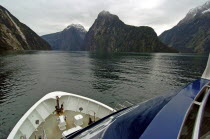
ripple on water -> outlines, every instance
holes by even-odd
[[[117,103],[122,103],[127,100],[135,104],[147,100],[156,96],[163,95],[170,91],[179,88],[201,76],[207,60],[207,55],[185,54],[166,54],[156,53],[150,54],[128,53],[106,56],[107,57],[99,56],[86,52],[65,52],[31,51],[26,52],[12,53],[0,55],[0,134],[0,138],[6,138],[10,131],[25,112],[37,101],[47,93],[58,90],[69,92],[89,97],[93,99],[97,100],[110,106],[115,107]]]

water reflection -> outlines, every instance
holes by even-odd
[[[3,73],[0,73],[0,80],[1,78],[0,83],[0,104],[4,102],[7,94],[10,92],[10,89],[12,85],[13,84],[9,83],[9,76],[12,75],[12,72],[7,72]]]
[[[118,64],[121,59],[119,56],[109,55],[100,55],[92,53],[91,52],[90,57],[92,60],[90,64],[92,65],[92,66],[91,70],[93,71],[94,81],[92,81],[93,88],[99,90],[97,91],[103,92],[107,90],[115,88],[117,83],[116,81],[119,80],[120,77],[119,74],[120,73],[122,72]]]
[[[155,53],[149,54],[128,53],[124,54],[120,54],[105,56],[96,55],[94,54],[90,55],[90,58],[92,58],[92,62],[91,62],[94,79],[92,83],[93,88],[96,89],[104,94],[108,94],[115,97],[115,100],[111,103],[121,103],[126,100],[136,103],[158,95],[162,95],[170,90],[174,90],[181,86],[183,86],[187,83],[189,83],[195,79],[200,77],[202,73],[206,63],[207,59],[207,55],[183,54],[171,54]],[[107,98],[108,96],[103,95]]]
[[[10,94],[12,93],[14,88],[15,88],[17,83],[19,82],[19,78],[14,78],[15,74],[16,74],[20,71],[19,70],[15,65],[14,67],[14,62],[11,62],[11,57],[6,57],[8,58],[2,57],[0,57],[0,106],[1,104],[1,103],[6,102],[8,103],[8,97],[9,99],[12,95]],[[16,95],[18,95],[17,93]]]

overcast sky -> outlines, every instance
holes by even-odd
[[[10,11],[17,18],[28,26],[38,34],[41,35],[57,32],[63,30],[67,26],[73,23],[77,24],[78,23],[84,26],[88,30],[89,28],[97,17],[98,13],[104,10],[110,11],[113,14],[117,14],[124,23],[137,26],[141,26],[145,25],[154,28],[158,35],[164,31],[169,29],[178,23],[187,13],[190,9],[195,7],[201,5],[208,0],[0,0],[0,4]]]

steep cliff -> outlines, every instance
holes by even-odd
[[[37,34],[24,24],[22,23],[16,18],[7,10],[4,7],[0,6],[0,47],[0,51],[11,50],[49,50],[51,49],[49,44],[40,37]]]
[[[164,43],[182,52],[192,52],[205,53],[209,53],[210,51],[210,1],[208,2],[207,2],[203,5],[190,10],[184,19],[183,19],[175,26],[173,28],[162,33],[159,37]]]

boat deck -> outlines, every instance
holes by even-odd
[[[30,137],[30,139],[33,139],[41,137],[43,138],[44,131],[47,137],[47,139],[57,139],[62,138],[62,133],[66,130],[76,127],[74,124],[74,116],[80,114],[83,116],[83,125],[80,126],[83,128],[88,126],[89,119],[89,115],[82,113],[68,110],[64,112],[63,115],[67,116],[66,120],[67,126],[66,124],[66,129],[62,131],[59,129],[57,120],[58,116],[57,114],[51,114],[46,118],[45,122],[43,122],[38,126],[37,131],[34,132]],[[95,119],[96,121],[100,119],[96,117]],[[93,121],[94,117],[92,116],[90,116]]]

